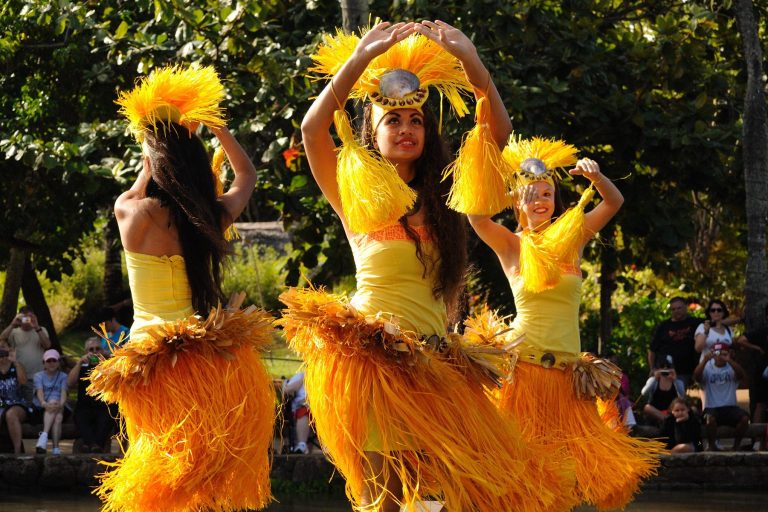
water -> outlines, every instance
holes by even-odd
[[[636,500],[625,509],[628,512],[708,512],[755,512],[768,510],[768,492],[760,493],[752,491],[711,492],[697,491],[648,491],[638,496]],[[0,496],[0,511],[5,512],[99,512],[99,501],[94,496],[66,494],[52,494],[46,496],[6,495]],[[266,509],[270,512],[347,512],[351,509],[344,500],[321,497],[303,497],[299,499],[284,499]],[[577,512],[590,512],[595,509],[589,507],[579,507]]]

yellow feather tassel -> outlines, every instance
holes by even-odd
[[[584,208],[594,195],[594,189],[590,187],[583,193],[578,205],[570,209],[549,226],[540,232],[525,230],[521,237],[520,260],[519,266],[525,289],[535,293],[551,288],[559,282],[562,268],[576,266],[579,260],[579,252],[587,234],[584,228]]]
[[[488,124],[490,109],[487,98],[481,98],[476,105],[476,126],[466,135],[456,159],[445,171],[445,178],[453,173],[453,183],[448,198],[447,205],[456,211],[467,214],[494,215],[510,205],[508,193],[509,188],[506,179],[511,173],[499,147],[494,140]]]
[[[369,151],[355,140],[346,112],[337,109],[334,115],[335,126],[342,143],[337,156],[337,179],[343,212],[350,229],[357,233],[368,233],[394,224],[413,206],[417,194],[400,178],[394,165]]]
[[[143,132],[148,129],[157,129],[157,125],[171,121],[187,126],[192,126],[198,122],[209,127],[221,127],[225,124],[223,112],[219,105],[224,96],[224,89],[214,69],[209,66],[202,67],[194,64],[188,67],[171,66],[155,70],[147,77],[142,78],[136,87],[129,92],[122,92],[116,102],[121,107],[119,112],[127,117],[131,131],[139,141],[143,140]]]
[[[193,317],[155,326],[131,336],[130,342],[115,351],[115,356],[99,364],[92,373],[89,393],[109,402],[117,402],[128,433],[129,447],[123,458],[114,463],[105,463],[112,471],[100,476],[101,485],[96,492],[104,501],[104,512],[185,512],[193,510],[232,512],[243,509],[261,509],[271,501],[269,453],[273,435],[275,396],[272,381],[259,356],[259,351],[272,342],[271,316],[251,307],[242,311],[213,310],[206,320]]]

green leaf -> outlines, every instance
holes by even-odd
[[[124,37],[128,30],[129,26],[127,22],[126,21],[122,21],[116,30],[113,36],[114,39],[120,39]]]

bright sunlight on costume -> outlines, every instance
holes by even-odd
[[[273,432],[275,397],[271,379],[260,358],[259,351],[272,342],[271,316],[253,307],[238,311],[239,303],[212,310],[206,319],[195,316],[183,256],[161,257],[125,251],[135,314],[129,342],[93,370],[89,392],[109,402],[117,402],[129,436],[129,447],[122,459],[110,465],[113,469],[101,477],[101,485],[96,491],[104,501],[104,511],[146,512],[151,511],[229,511],[264,508],[270,501],[269,456]],[[217,106],[224,91],[212,68],[166,69],[156,72],[120,101],[139,139],[142,129],[163,129],[169,113],[176,122],[223,124]]]
[[[407,211],[412,193],[391,164],[356,143],[343,110],[334,119],[343,144],[338,161],[338,182],[346,218],[354,233],[350,240],[356,264],[357,290],[352,300],[313,289],[291,289],[280,298],[288,306],[281,321],[291,345],[306,361],[305,384],[317,431],[324,448],[347,481],[347,494],[355,510],[378,510],[388,491],[382,485],[390,475],[400,480],[401,504],[409,511],[417,510],[417,502],[430,498],[442,500],[449,511],[517,510],[522,511],[559,510],[574,503],[572,467],[529,447],[512,422],[503,419],[485,391],[498,386],[500,371],[509,370],[510,361],[505,352],[486,343],[468,344],[460,334],[446,333],[447,317],[444,301],[434,296],[437,250],[429,227],[414,227],[429,264],[426,271],[416,254],[416,245],[397,220]],[[427,38],[414,34],[372,61],[357,87],[357,97],[374,99],[373,118],[378,108],[421,107],[426,96],[425,68],[432,84],[470,89],[456,60]],[[317,70],[331,76],[357,44],[356,36],[328,37],[319,53]],[[357,209],[358,203],[376,202],[382,197],[396,197],[383,179],[375,187],[359,183],[374,180],[381,172],[387,172],[395,190],[409,189],[397,210]],[[459,113],[467,110],[456,89],[440,89]],[[383,467],[374,480],[365,478],[375,456],[383,457]],[[373,505],[363,505],[359,498],[366,487],[371,489]],[[385,77],[400,78],[401,91],[390,91]],[[368,81],[383,85],[366,90]],[[372,157],[376,162],[373,168],[367,167]]]
[[[500,338],[518,340],[518,358],[513,380],[503,387],[500,396],[500,409],[519,421],[526,438],[543,442],[549,447],[565,448],[576,464],[577,490],[581,499],[602,509],[622,508],[632,499],[641,479],[654,473],[663,447],[658,442],[630,437],[619,422],[613,401],[620,386],[621,371],[611,363],[587,353],[581,353],[578,317],[581,294],[580,248],[584,237],[584,207],[594,193],[590,186],[584,193],[579,203],[546,228],[538,232],[525,229],[521,236],[519,271],[510,278],[517,313],[510,330]],[[513,139],[504,152],[512,169],[518,169],[517,188],[540,179],[554,184],[554,169],[575,164],[575,149],[558,141]],[[488,311],[466,322],[468,336],[486,339],[508,327]],[[527,227],[527,221],[520,219],[520,224]]]

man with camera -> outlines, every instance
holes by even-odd
[[[51,342],[46,329],[38,324],[37,317],[29,307],[24,306],[9,325],[0,334],[0,338],[6,338],[15,350],[17,360],[26,370],[27,374],[31,376],[43,370],[43,355],[45,351],[51,348]],[[25,399],[31,402],[33,393],[31,386],[27,385],[23,390]]]
[[[654,369],[653,375],[647,381],[641,392],[642,395],[647,398],[648,402],[644,407],[643,411],[646,417],[656,422],[657,424],[662,425],[669,414],[670,403],[676,398],[681,398],[685,396],[685,385],[683,381],[677,377],[672,356],[667,355],[658,362],[658,367]]]
[[[722,425],[730,426],[736,429],[734,440],[733,450],[739,450],[742,439],[750,423],[749,414],[738,406],[736,392],[739,381],[745,379],[746,375],[741,366],[730,358],[730,346],[723,343],[716,343],[710,352],[706,354],[694,371],[694,377],[701,385],[705,392],[704,403],[704,415],[708,440],[708,451],[720,451],[716,443],[717,426]]]

